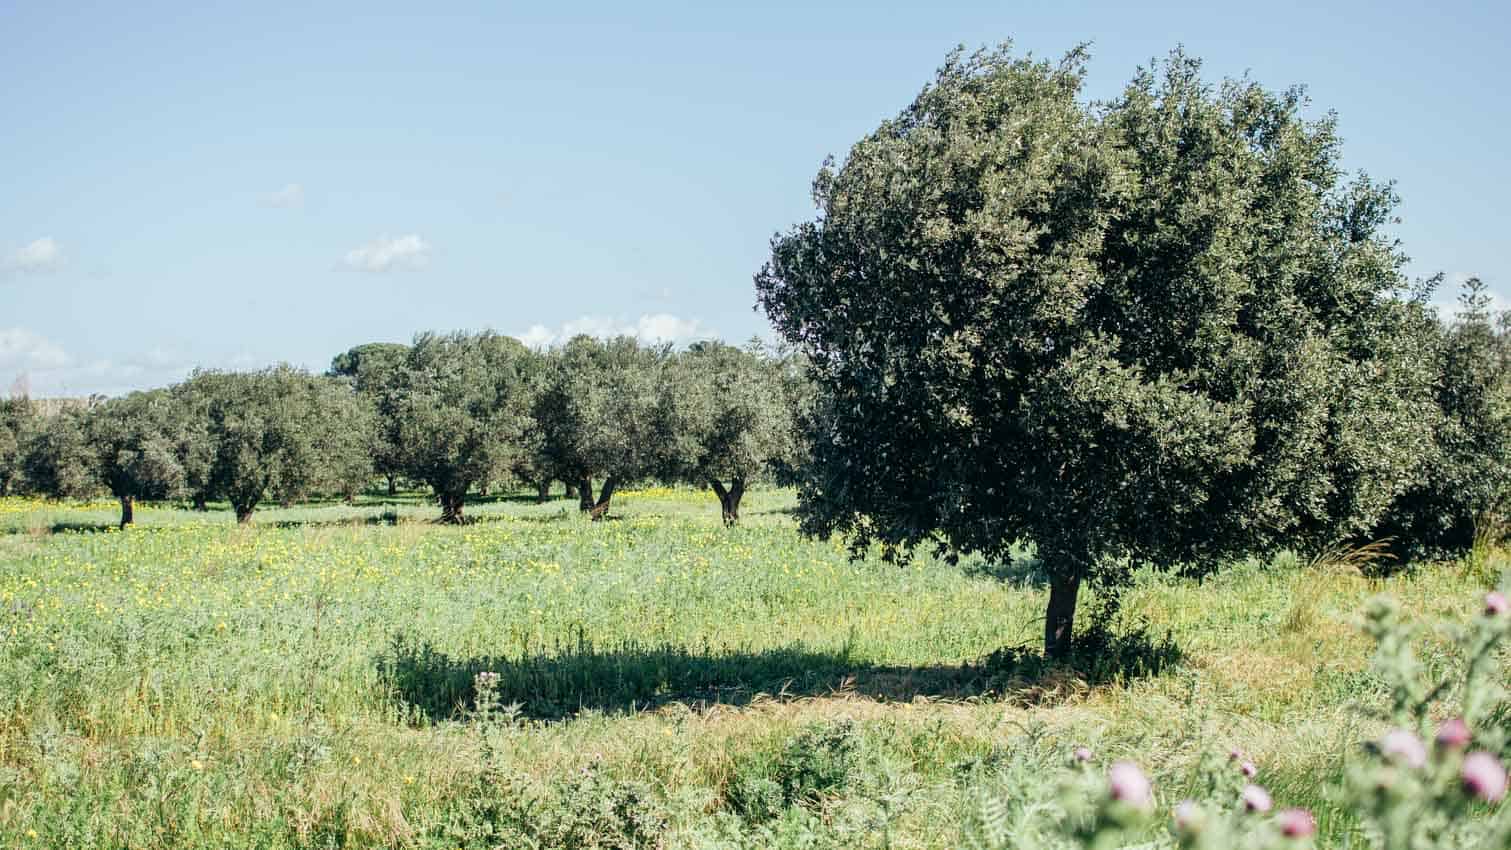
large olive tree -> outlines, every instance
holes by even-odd
[[[1247,80],[1207,85],[1196,61],[1178,53],[1138,74],[1114,102],[1090,106],[1081,99],[1084,57],[1079,50],[1057,63],[1015,58],[1005,49],[951,57],[911,105],[856,144],[841,165],[823,167],[813,186],[821,216],[773,239],[771,261],[755,279],[760,302],[780,333],[806,356],[821,400],[811,466],[800,491],[802,527],[809,533],[847,535],[856,553],[876,541],[890,557],[905,557],[918,545],[1005,559],[1014,540],[1032,540],[1050,582],[1044,641],[1051,657],[1070,653],[1077,596],[1086,580],[1114,583],[1138,564],[1200,573],[1235,555],[1349,539],[1373,527],[1391,500],[1415,480],[1431,422],[1421,303],[1400,301],[1402,255],[1383,231],[1396,201],[1388,185],[1343,176],[1333,118],[1307,120],[1299,90],[1275,93]]]
[[[722,517],[727,526],[738,523],[740,503],[748,485],[794,465],[800,451],[796,419],[796,404],[783,363],[754,343],[744,349],[717,342],[700,342],[674,357],[663,377],[667,423],[662,429],[668,456],[664,477],[711,487],[720,501]]]
[[[630,336],[604,340],[579,335],[550,353],[532,406],[539,468],[551,470],[577,488],[580,508],[597,520],[606,514],[617,486],[655,475],[665,462],[665,435],[660,431],[666,418],[661,415],[661,373],[669,354],[664,347],[645,347]],[[594,479],[603,481],[595,499]]]
[[[490,332],[470,334],[460,332],[446,335],[420,334],[407,352],[379,406],[380,421],[392,423],[396,468],[409,478],[427,483],[438,497],[444,522],[461,522],[465,495],[470,487],[507,475],[525,450],[523,442],[529,406],[529,387],[523,370],[530,354],[518,340]]]
[[[241,524],[249,521],[257,505],[269,496],[285,501],[348,491],[366,481],[371,472],[371,411],[342,380],[312,375],[282,364],[256,372],[199,371],[174,389],[188,414],[203,423],[203,431],[192,439],[193,452],[203,454],[203,493],[228,500]]]

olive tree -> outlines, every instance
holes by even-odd
[[[398,423],[390,417],[382,415],[384,399],[394,386],[411,347],[396,343],[369,343],[356,346],[333,358],[328,375],[349,379],[355,392],[372,406],[379,414],[372,432],[373,442],[371,449],[374,471],[385,478],[388,495],[394,495],[397,489],[396,477],[400,474],[401,454],[398,433]]]
[[[1201,573],[1236,555],[1353,539],[1373,528],[1394,498],[1417,479],[1430,428],[1421,292],[1403,301],[1402,254],[1384,231],[1396,200],[1388,185],[1343,175],[1334,118],[1307,120],[1301,90],[1274,93],[1249,80],[1205,84],[1197,61],[1180,54],[1142,70],[1111,103],[1088,105],[1080,99],[1086,56],[1077,49],[1058,63],[1016,58],[1004,49],[952,55],[912,104],[856,144],[841,165],[826,164],[813,184],[820,217],[773,238],[771,259],[755,279],[759,302],[782,335],[807,357],[820,403],[799,508],[805,532],[847,535],[856,554],[875,542],[889,558],[905,558],[921,544],[952,558],[967,552],[1007,560],[1014,541],[1031,540],[1049,583],[1044,646],[1052,658],[1070,654],[1078,593],[1087,580],[1114,587],[1137,565]]]
[[[795,417],[796,410],[783,362],[769,355],[756,342],[743,349],[718,342],[700,342],[674,357],[664,374],[663,384],[666,400],[662,405],[668,420],[662,430],[668,455],[664,477],[711,487],[719,499],[724,523],[732,526],[739,521],[739,507],[748,484],[794,465],[800,449]]]
[[[121,509],[120,527],[124,528],[134,521],[135,500],[173,498],[184,492],[187,486],[184,463],[187,448],[189,427],[185,420],[184,409],[168,390],[150,390],[108,400],[90,409],[85,420],[85,437],[93,456],[92,468],[106,489],[119,501]]]
[[[393,423],[398,469],[406,476],[430,485],[442,508],[442,522],[461,522],[465,495],[471,486],[506,476],[523,449],[522,440],[528,409],[528,387],[521,370],[528,351],[517,340],[491,332],[469,334],[460,332],[446,335],[422,334],[416,338],[379,406],[380,418]]]
[[[31,401],[23,395],[7,399],[0,399],[0,497],[9,495],[17,489],[22,479],[23,448],[35,417]]]
[[[284,502],[324,493],[343,492],[360,485],[371,474],[370,442],[371,412],[343,380],[314,376],[284,364],[255,372],[198,371],[175,390],[190,415],[203,417],[204,432],[193,441],[206,456],[204,492],[229,501],[240,524],[249,521],[257,505],[269,496]]]
[[[102,488],[97,455],[90,445],[87,422],[89,412],[85,407],[65,406],[52,413],[39,416],[25,435],[21,448],[21,474],[25,480],[28,491],[59,499],[85,499],[98,495]]]
[[[1436,326],[1433,438],[1424,458],[1426,474],[1399,499],[1375,535],[1395,541],[1408,554],[1455,555],[1472,548],[1478,535],[1505,535],[1511,516],[1511,311],[1493,313],[1488,288],[1480,278],[1470,278],[1462,294],[1458,313],[1442,326]]]
[[[548,354],[548,361],[532,406],[539,467],[551,470],[577,488],[580,509],[598,520],[606,514],[617,486],[652,476],[664,464],[660,379],[668,354],[667,348],[641,346],[634,338],[622,336],[608,341],[580,335]],[[594,479],[602,482],[595,499]]]

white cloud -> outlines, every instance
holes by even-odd
[[[382,237],[370,243],[347,252],[343,260],[344,266],[361,271],[378,273],[401,269],[418,269],[427,264],[432,246],[416,233],[394,238]]]
[[[297,183],[291,183],[277,191],[262,195],[258,201],[265,206],[279,208],[295,208],[302,207],[304,200],[304,191],[301,185]]]
[[[679,344],[695,340],[713,338],[716,334],[696,319],[686,319],[670,314],[660,313],[643,315],[633,322],[601,316],[584,316],[565,322],[554,330],[538,323],[516,337],[529,347],[542,348],[565,342],[575,336],[582,335],[604,338],[619,336],[632,336],[644,343],[672,343]]]
[[[51,237],[41,237],[15,250],[4,259],[3,266],[5,270],[21,273],[34,273],[50,271],[62,265],[64,257],[60,244]]]
[[[0,379],[15,387],[27,388],[33,397],[69,397],[95,394],[120,395],[133,390],[164,386],[177,382],[188,376],[194,364],[180,354],[160,347],[119,359],[104,358],[85,361],[71,355],[60,345],[29,329],[14,327],[0,330]]]
[[[18,328],[0,329],[0,373],[56,369],[68,365],[69,359],[62,348],[44,337],[26,329]]]

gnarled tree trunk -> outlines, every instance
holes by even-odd
[[[593,492],[591,478],[588,476],[582,476],[579,480],[577,486],[577,494],[579,502],[579,510],[585,513],[592,511],[594,506]]]
[[[616,485],[616,478],[611,475],[605,481],[596,501],[591,509],[591,516],[594,521],[602,520],[607,514]]]
[[[389,474],[385,476],[387,484],[387,494],[389,497],[396,495],[396,476],[393,474]]]
[[[208,511],[206,492],[200,491],[193,494],[193,509],[197,511]]]
[[[130,495],[124,495],[119,497],[121,511],[120,528],[124,529],[128,525],[134,523],[134,497]]]
[[[547,478],[537,483],[537,504],[543,504],[549,500],[551,479]]]
[[[250,520],[254,510],[254,505],[233,505],[237,523],[240,524],[247,524]]]
[[[1050,580],[1050,593],[1046,611],[1045,632],[1045,656],[1057,660],[1068,660],[1072,653],[1074,620],[1078,594],[1082,580],[1079,575],[1068,577],[1052,573]]]
[[[463,522],[464,493],[449,492],[440,494],[439,499],[442,510],[441,522],[448,524],[459,524]]]
[[[718,479],[710,479],[710,484],[720,501],[723,524],[727,527],[734,527],[739,522],[739,506],[745,490],[745,481],[741,478],[734,478],[731,485],[727,490]]]

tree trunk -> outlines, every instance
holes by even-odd
[[[123,529],[134,522],[134,497],[129,495],[119,497],[121,512],[120,528]]]
[[[607,514],[616,484],[615,478],[611,475],[605,481],[599,494],[598,499],[591,509],[591,517],[593,521],[602,520]]]
[[[207,511],[207,496],[203,491],[194,493],[193,498],[193,509],[197,511]]]
[[[483,483],[479,485],[479,489],[480,497],[485,498],[488,496],[489,485],[484,481]]]
[[[1052,574],[1050,581],[1050,593],[1046,612],[1045,633],[1045,655],[1049,658],[1062,661],[1069,659],[1073,648],[1073,629],[1077,598],[1082,580],[1079,576],[1068,577]]]
[[[569,499],[578,498],[578,488],[569,482],[565,482],[565,497]]]
[[[391,497],[396,495],[396,476],[392,474],[388,474],[386,477],[387,487],[387,495]]]
[[[441,522],[448,524],[459,524],[463,522],[463,516],[464,494],[441,494],[440,499],[442,510]]]
[[[537,504],[543,504],[549,500],[550,492],[551,479],[547,478],[537,483]]]
[[[722,519],[725,527],[733,527],[739,522],[739,507],[745,488],[745,480],[736,477],[728,489],[724,488],[721,482],[715,479],[710,479],[711,486],[720,500]]]
[[[246,524],[250,521],[254,508],[250,505],[233,505],[237,522],[239,524]]]
[[[591,478],[587,476],[583,476],[579,481],[577,487],[580,511],[587,513],[592,511],[595,505],[593,497]]]

